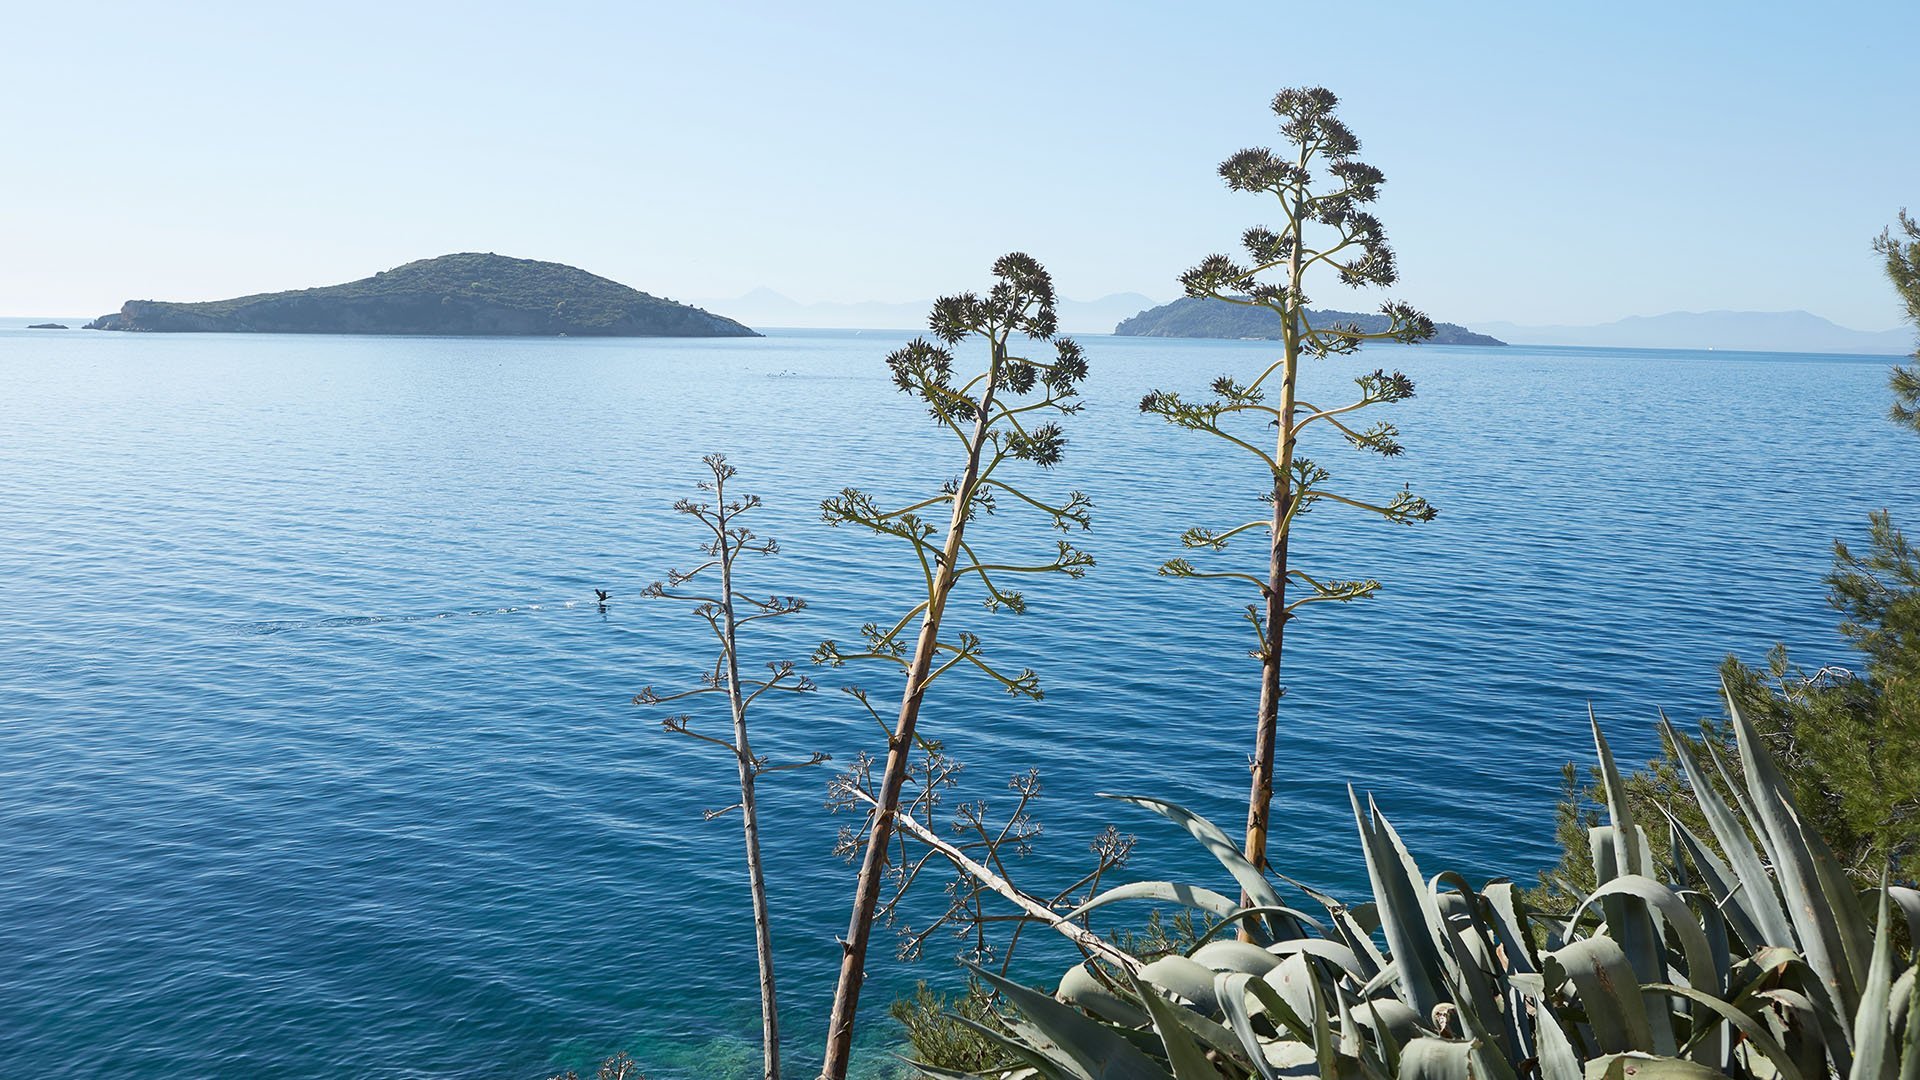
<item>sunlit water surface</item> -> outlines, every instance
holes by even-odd
[[[894,497],[927,492],[954,470],[941,434],[887,381],[881,359],[905,334],[795,333],[744,341],[489,340],[89,334],[0,330],[0,1037],[8,1075],[536,1077],[625,1048],[656,1078],[748,1076],[758,1049],[753,965],[735,818],[701,818],[731,800],[728,762],[628,702],[641,685],[691,686],[712,648],[684,604],[641,599],[644,584],[696,559],[697,529],[669,509],[700,476],[702,452],[728,453],[785,554],[747,566],[749,590],[803,594],[813,606],[752,645],[750,660],[804,657],[813,642],[899,612],[916,580],[898,548],[818,522],[818,501],[849,484]],[[1409,454],[1373,463],[1338,445],[1314,450],[1359,495],[1410,485],[1442,508],[1436,523],[1405,529],[1343,511],[1315,514],[1299,531],[1297,565],[1387,583],[1377,601],[1310,612],[1290,633],[1274,847],[1283,870],[1336,892],[1363,890],[1345,784],[1373,792],[1429,868],[1528,877],[1548,863],[1560,764],[1590,756],[1589,702],[1630,759],[1648,755],[1656,709],[1687,719],[1713,711],[1717,662],[1787,643],[1807,665],[1846,660],[1820,585],[1833,537],[1859,537],[1872,508],[1920,520],[1914,444],[1883,420],[1887,359],[1425,346],[1314,365],[1306,394],[1330,400],[1373,365],[1403,366],[1420,395],[1394,411]],[[1047,784],[1040,849],[1021,868],[1035,889],[1071,881],[1104,822],[1141,836],[1132,873],[1221,884],[1219,869],[1156,817],[1091,798],[1097,790],[1161,794],[1236,825],[1257,683],[1235,590],[1154,576],[1189,524],[1230,525],[1259,510],[1248,462],[1136,412],[1148,387],[1201,390],[1214,374],[1256,370],[1267,344],[1093,338],[1086,413],[1070,419],[1071,453],[1039,490],[1085,489],[1097,505],[1088,579],[1036,586],[1025,618],[960,609],[997,659],[1042,672],[1046,700],[1013,703],[981,679],[954,675],[932,693],[924,723],[969,764],[966,794],[1000,803],[1008,774],[1038,766]],[[795,1075],[817,1051],[850,881],[818,769],[767,781],[768,854]],[[844,762],[880,741],[838,685],[858,680],[888,697],[882,671],[822,673],[826,694],[761,713],[762,748],[783,760],[818,748]],[[878,959],[868,993],[869,1069],[886,1068],[884,1004],[918,977],[953,986],[952,941],[915,965]],[[1008,532],[1021,551],[1051,549],[1044,531]]]

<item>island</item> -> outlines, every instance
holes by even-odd
[[[29,329],[42,330],[46,329],[61,330],[70,329],[66,325],[58,323],[43,323],[39,324],[30,324],[25,328]]]
[[[322,334],[655,337],[756,337],[761,335],[739,322],[691,306],[659,298],[571,266],[486,253],[459,253],[414,262],[355,281],[331,286],[194,303],[137,300],[86,325],[86,329],[149,332],[248,332]]]
[[[1188,297],[1143,311],[1117,324],[1114,333],[1121,336],[1271,340],[1281,337],[1280,321],[1271,310],[1214,300]],[[1385,315],[1308,309],[1308,319],[1317,327],[1349,322],[1370,333],[1386,330],[1390,322]],[[1505,342],[1451,323],[1435,323],[1436,334],[1427,343],[1451,345],[1504,346]]]

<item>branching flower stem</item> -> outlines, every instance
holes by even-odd
[[[703,459],[714,477],[699,486],[712,495],[712,503],[681,500],[674,509],[697,519],[712,536],[701,549],[712,558],[689,571],[670,571],[667,582],[655,582],[645,590],[645,596],[697,602],[694,612],[708,624],[719,646],[714,669],[703,676],[701,687],[662,695],[649,686],[634,697],[635,704],[658,705],[720,692],[727,698],[731,724],[730,740],[693,730],[693,718],[684,714],[663,720],[665,729],[722,748],[735,759],[740,801],[705,814],[709,820],[740,810],[753,914],[762,1011],[764,1080],[780,1080],[780,1040],[771,924],[756,795],[757,778],[770,773],[820,764],[829,758],[818,752],[803,760],[773,766],[752,751],[748,727],[748,709],[766,693],[810,693],[816,686],[789,662],[770,663],[767,678],[743,679],[740,670],[739,631],[746,624],[803,610],[806,603],[795,597],[754,598],[741,592],[735,584],[735,563],[741,554],[776,554],[779,546],[772,540],[760,538],[737,522],[741,515],[761,505],[753,495],[729,501],[725,485],[737,472],[718,454]],[[718,597],[686,591],[683,586],[698,575],[717,568],[721,579]]]
[[[1088,953],[1125,970],[1138,973],[1140,961],[1055,910],[1044,901],[1021,890],[1000,872],[972,858],[965,850],[943,838],[911,815],[901,814],[896,819],[899,828],[913,837],[1022,911],[1025,917],[1038,921],[1066,937]],[[1004,831],[997,839],[988,843],[987,850],[994,852],[993,861],[999,863],[998,844],[1005,839]],[[876,809],[879,804],[872,796],[857,792],[857,798]],[[1089,874],[1077,887],[1094,877]]]
[[[1026,610],[1022,593],[996,580],[996,575],[1083,574],[1093,559],[1061,540],[1053,560],[1027,565],[983,561],[965,539],[966,525],[977,515],[994,513],[996,492],[1012,495],[1021,505],[1041,512],[1058,531],[1088,524],[1088,500],[1075,491],[1059,507],[1020,491],[994,474],[1011,458],[1050,468],[1059,458],[1066,441],[1058,425],[1024,423],[1021,418],[1043,410],[1065,415],[1078,411],[1076,384],[1085,376],[1085,359],[1076,343],[1056,336],[1052,280],[1035,260],[1016,252],[994,263],[999,282],[985,297],[963,294],[937,300],[928,324],[934,335],[950,347],[972,336],[986,339],[987,367],[957,387],[951,380],[954,356],[950,349],[918,339],[887,357],[897,388],[922,398],[933,418],[965,447],[961,473],[936,496],[887,512],[869,495],[850,488],[821,504],[829,524],[853,524],[910,542],[925,585],[925,599],[885,631],[871,622],[862,631],[866,648],[844,651],[836,641],[823,642],[814,660],[837,666],[851,660],[882,660],[903,669],[905,680],[878,790],[871,795],[860,865],[821,1074],[823,1080],[845,1080],[866,959],[891,859],[893,832],[906,817],[900,806],[914,751],[924,745],[917,727],[927,686],[962,662],[978,669],[1015,696],[1040,697],[1037,677],[1030,669],[1007,675],[982,657],[977,636],[963,631],[945,640],[940,635],[951,595],[964,577],[978,579],[989,609]],[[1045,362],[1009,352],[1016,336],[1054,345],[1056,357]],[[951,505],[945,533],[920,515],[943,503]],[[910,653],[900,637],[915,616],[921,623]],[[908,883],[917,872],[901,853],[900,866]]]
[[[1316,88],[1281,91],[1271,105],[1295,151],[1289,159],[1266,149],[1241,150],[1221,165],[1220,174],[1231,189],[1276,197],[1286,223],[1277,231],[1256,226],[1242,237],[1252,262],[1244,266],[1223,255],[1210,256],[1181,278],[1189,297],[1267,308],[1280,320],[1280,356],[1247,385],[1224,376],[1213,383],[1214,399],[1190,402],[1173,393],[1152,391],[1140,407],[1179,428],[1210,434],[1256,458],[1266,468],[1268,517],[1225,530],[1190,529],[1181,539],[1189,549],[1223,550],[1232,537],[1264,527],[1269,541],[1264,579],[1251,573],[1200,570],[1184,559],[1169,560],[1160,571],[1166,576],[1242,580],[1258,588],[1259,602],[1248,607],[1262,668],[1244,853],[1256,867],[1266,866],[1285,625],[1295,612],[1308,604],[1360,600],[1377,590],[1379,582],[1320,580],[1289,565],[1290,536],[1298,516],[1323,500],[1365,510],[1397,523],[1431,520],[1435,511],[1423,500],[1405,491],[1386,504],[1371,503],[1323,489],[1329,473],[1299,453],[1299,440],[1312,424],[1323,424],[1357,448],[1392,457],[1402,450],[1390,423],[1360,431],[1339,418],[1363,409],[1412,397],[1413,385],[1403,374],[1377,371],[1356,380],[1362,395],[1353,402],[1325,408],[1299,399],[1297,382],[1302,358],[1353,354],[1365,341],[1417,342],[1435,333],[1430,319],[1404,304],[1387,303],[1388,329],[1366,333],[1355,324],[1315,326],[1304,286],[1306,275],[1317,266],[1332,268],[1346,286],[1391,285],[1397,276],[1380,221],[1357,207],[1374,200],[1384,178],[1378,170],[1355,159],[1360,143],[1333,113],[1338,100],[1329,91]],[[1275,442],[1271,453],[1255,443],[1250,421],[1271,425]],[[1315,169],[1338,181],[1317,192]],[[1309,239],[1310,227],[1335,233],[1330,241]],[[1290,581],[1312,591],[1289,600]],[[1277,271],[1279,283],[1262,280]]]
[[[896,814],[924,694],[930,679],[941,620],[956,578],[955,569],[990,420],[994,383],[989,381],[968,444],[966,466],[957,490],[945,543],[935,566],[896,724],[888,742],[888,754],[878,798],[873,801],[874,819],[856,885],[851,922],[843,946],[843,967],[829,1027],[829,1056],[821,1076],[837,1080],[845,1075],[867,952],[887,861],[888,830],[897,822],[912,820]],[[993,363],[999,365],[1001,345],[995,340]],[[957,655],[941,671],[959,661]],[[835,1053],[843,1043],[848,1050]]]

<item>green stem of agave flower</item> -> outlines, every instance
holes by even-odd
[[[902,818],[896,813],[908,768],[924,693],[931,676],[941,619],[956,579],[956,565],[993,414],[992,407],[1007,331],[993,340],[991,367],[969,441],[966,469],[952,496],[953,511],[943,548],[930,580],[928,597],[896,724],[888,742],[888,755],[857,882],[848,933],[842,941],[843,959],[830,1019],[827,1051],[821,1074],[822,1080],[843,1080],[850,1060],[853,1032],[871,932],[876,918],[892,826]]]

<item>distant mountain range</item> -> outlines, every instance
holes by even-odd
[[[202,302],[129,301],[119,310],[88,323],[87,329],[147,332],[248,332],[329,334],[752,337],[758,334],[734,320],[650,295],[574,267],[484,253],[459,253],[418,261],[339,285]]]
[[[738,298],[690,300],[696,306],[723,311],[753,326],[767,327],[851,329],[924,329],[933,299],[904,302],[800,303],[768,288],[760,288]],[[1110,333],[1117,322],[1155,304],[1152,298],[1136,293],[1119,293],[1087,301],[1060,299],[1055,308],[1063,331],[1082,333]]]
[[[1269,310],[1218,300],[1186,297],[1143,311],[1119,323],[1112,332],[1121,336],[1271,340],[1281,337],[1280,320]],[[1390,328],[1390,320],[1383,314],[1308,309],[1308,322],[1319,327],[1351,323],[1365,333],[1380,333]],[[1436,323],[1432,344],[1502,346],[1504,341],[1449,323]]]
[[[1482,323],[1479,328],[1515,344],[1562,345],[1626,348],[1652,348],[1823,353],[1903,354],[1913,351],[1915,343],[1913,331],[1903,328],[1875,332],[1850,329],[1805,311],[1767,312],[1714,311],[1710,312],[1675,312],[1654,316],[1635,316],[1604,324],[1585,326],[1533,326],[1499,322]]]

